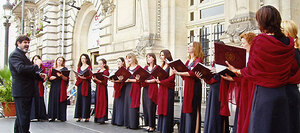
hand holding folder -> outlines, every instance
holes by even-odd
[[[77,72],[73,70],[74,73],[78,76],[84,76],[85,77],[89,76],[91,71],[88,69],[85,70],[80,73]]]
[[[213,76],[213,74],[210,69],[211,68],[209,68],[203,64],[201,63],[197,63],[193,69],[191,70],[195,73],[198,72],[202,74],[202,77],[201,78],[206,80],[210,80]]]
[[[103,80],[104,78],[103,72],[96,72],[98,73],[93,73],[93,77],[97,78],[99,80]]]
[[[167,78],[168,78],[169,74],[163,69],[159,66],[156,66],[154,70],[153,70],[151,74],[155,79],[158,78],[160,79],[158,80],[163,80]]]
[[[176,71],[181,72],[188,72],[189,70],[180,59],[178,59],[174,61],[167,61],[167,63],[170,67],[175,69]]]
[[[60,77],[56,74],[59,73],[65,76],[65,77],[69,77],[70,71],[68,70],[62,70],[62,71],[55,69],[52,68],[51,73],[52,76],[58,77]]]
[[[220,75],[224,75],[228,74],[228,75],[233,77],[236,76],[235,74],[228,69],[227,68],[227,64],[224,62],[227,61],[233,66],[236,68],[241,69],[245,67],[246,65],[246,51],[245,49],[231,46],[222,44],[220,43],[214,43],[215,47],[215,56],[216,70]]]
[[[139,68],[132,74],[135,76],[139,75],[140,76],[139,79],[140,81],[144,81],[150,77],[150,74],[144,69],[140,67],[141,68]]]
[[[116,71],[114,75],[112,75],[112,77],[114,80],[118,80],[118,77],[122,76],[123,78],[121,81],[123,82],[127,80],[131,75],[131,74],[126,68],[122,67],[120,68]]]

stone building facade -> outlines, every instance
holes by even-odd
[[[145,65],[145,53],[153,52],[157,54],[163,49],[169,49],[175,58],[180,58],[184,59],[186,56],[186,38],[187,2],[180,0],[75,0],[25,0],[25,33],[30,33],[31,41],[30,57],[36,54],[42,55],[43,60],[49,60],[54,59],[58,56],[64,56],[67,60],[66,65],[75,70],[80,55],[83,53],[90,55],[94,65],[98,64],[95,57],[99,56],[108,60],[110,66],[115,67],[115,62],[118,57],[124,57],[128,52],[133,52],[137,54],[141,65]],[[21,18],[21,4],[18,0],[12,12],[15,14],[15,21],[20,26]]]

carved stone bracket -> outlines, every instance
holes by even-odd
[[[257,29],[258,28],[255,20],[255,14],[253,13],[246,13],[248,14],[244,14],[237,16],[230,20],[230,25],[228,27],[227,31],[225,32],[229,38],[230,42],[234,43],[238,43],[240,42],[240,38],[239,36],[243,33],[248,31],[252,31]]]
[[[149,47],[153,47],[158,39],[158,38],[157,34],[150,33],[149,35],[145,36],[141,36],[138,40],[138,42],[136,47],[133,51],[136,53],[138,54],[136,55],[145,56],[146,52],[145,54],[145,48]]]

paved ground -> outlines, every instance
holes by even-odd
[[[74,106],[69,105],[68,108],[67,117],[68,117],[66,122],[62,122],[58,121],[54,122],[31,122],[30,132],[35,133],[138,133],[145,132],[143,128],[136,130],[128,129],[124,127],[114,126],[109,123],[111,123],[110,119],[106,124],[101,125],[93,122],[94,118],[92,115],[90,122],[74,122],[77,120],[73,119],[74,113]],[[0,133],[13,133],[14,122],[16,117],[11,117],[7,118],[0,118]],[[178,103],[175,103],[174,110],[175,119],[176,118],[180,118],[180,107]],[[201,110],[202,122],[204,118],[205,109],[205,105],[202,105],[202,112]],[[174,126],[174,132],[177,133],[178,131],[177,126]],[[109,112],[109,119],[111,118],[111,114]],[[140,125],[144,122],[140,121]],[[142,111],[142,107],[141,106],[140,111]],[[113,105],[109,105],[110,108]]]
[[[136,130],[128,129],[124,127],[115,126],[111,125],[109,120],[106,124],[101,125],[93,122],[94,117],[92,117],[90,122],[75,122],[75,119],[73,119],[74,110],[74,106],[68,106],[68,117],[66,122],[62,122],[58,121],[54,122],[31,122],[30,132],[35,133],[138,133],[145,132],[143,128]],[[15,117],[10,117],[8,118],[0,118],[0,133],[13,133],[13,129],[14,125]]]

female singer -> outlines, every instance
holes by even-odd
[[[125,86],[126,86],[125,92],[124,109],[124,126],[131,129],[138,129],[139,127],[139,110],[140,102],[141,86],[140,82],[133,76],[130,77],[130,78],[125,81],[126,82]],[[126,55],[128,66],[127,70],[132,74],[139,68],[141,67],[138,63],[136,56],[132,53],[130,53]]]
[[[97,77],[93,77],[93,79],[97,85],[96,95],[95,112],[95,120],[93,120],[97,123],[104,124],[108,119],[108,103],[107,86],[107,77],[105,77],[102,79],[97,79]],[[98,61],[99,67],[100,69],[96,72],[102,72],[103,74],[104,75],[109,76],[109,68],[107,65],[107,61],[103,58]]]
[[[181,76],[184,80],[184,95],[181,115],[180,122],[179,132],[182,133],[190,133],[194,132],[199,133],[201,132],[201,109],[202,91],[202,87],[201,82],[196,76],[192,69],[197,63],[201,63],[203,58],[203,54],[201,44],[198,42],[193,42],[188,45],[188,47],[187,51],[189,55],[188,61],[184,64],[191,70],[188,72],[177,72],[176,70],[172,69],[172,71],[176,74]]]
[[[250,115],[248,112],[250,112],[251,104],[252,106],[252,101],[254,90],[254,86],[252,82],[242,77],[237,77],[223,76],[221,74],[222,80],[233,81],[235,82],[230,82],[229,95],[229,102],[230,100],[231,99],[235,99],[236,109],[236,113],[235,115],[233,133],[239,132],[237,133],[248,131],[248,127]],[[249,53],[254,37],[255,39],[256,34],[251,32],[247,32],[240,35],[243,48],[246,49],[246,62],[248,62],[249,57]]]
[[[287,85],[286,94],[288,98],[289,112],[290,133],[295,132],[295,133],[300,132],[300,126],[299,128],[300,122],[300,118],[299,114],[300,110],[300,95],[299,90],[297,84],[289,84]],[[283,32],[287,37],[291,37],[295,39],[295,54],[298,64],[299,67],[300,65],[300,51],[299,53],[300,47],[300,41],[298,35],[297,37],[298,31],[297,25],[291,20],[287,20],[289,21],[284,21],[281,23],[282,29],[283,27]]]
[[[174,108],[174,95],[175,81],[174,83],[175,77],[175,73],[174,75],[172,71],[170,71],[170,68],[166,62],[166,58],[168,61],[172,61],[173,60],[171,54],[169,50],[162,50],[160,53],[160,59],[162,60],[162,64],[161,67],[169,74],[167,79],[161,80],[160,81],[157,77],[156,81],[159,85],[158,94],[158,104],[157,108],[158,120],[157,128],[158,126],[158,131],[164,133],[172,133],[173,131]]]
[[[31,116],[31,120],[33,119],[37,119],[38,121],[42,121],[47,120],[48,122],[48,116],[46,114],[46,109],[44,99],[44,85],[43,87],[44,80],[42,79],[40,80],[35,80],[35,92],[34,96],[32,100]],[[36,60],[40,59],[42,58],[38,55],[35,55],[32,59],[31,63],[34,64],[36,64]],[[45,71],[45,69],[43,65],[41,67],[43,74]]]
[[[50,122],[56,121],[54,120],[57,119],[61,121],[66,121],[67,100],[67,88],[69,79],[70,78],[65,76],[60,73],[56,73],[58,77],[52,75],[52,70],[55,69],[61,71],[68,70],[65,66],[65,59],[62,57],[58,57],[55,61],[54,67],[53,67],[49,73],[49,80],[51,83],[50,93],[49,98],[48,111],[48,115],[50,119]]]
[[[294,42],[292,38],[285,37],[281,30],[280,23],[281,25],[281,16],[277,9],[271,6],[264,6],[257,11],[256,17],[261,33],[253,41],[250,52],[250,57],[246,67],[240,70],[233,67],[227,61],[228,68],[237,75],[253,81],[255,89],[252,105],[248,132],[252,133],[257,132],[270,132],[274,133],[285,132],[290,132],[289,123],[289,114],[288,99],[286,93],[287,84],[295,84],[300,83],[300,73],[298,64],[295,58]]]
[[[74,118],[78,118],[76,122],[80,122],[83,117],[85,120],[85,122],[89,122],[91,105],[91,80],[93,73],[92,75],[91,69],[92,71],[91,62],[89,56],[86,54],[82,54],[78,63],[78,68],[77,72],[82,74],[86,72],[86,71],[89,73],[88,76],[84,76],[76,75],[76,78],[77,80],[75,84],[78,88],[77,89],[77,97],[75,110],[75,114]]]
[[[155,118],[156,112],[157,98],[158,86],[154,78],[153,77],[149,77],[148,79],[143,82],[142,81],[143,91],[143,96],[142,100],[143,104],[143,109],[145,124],[145,126],[149,126],[149,128],[145,130],[152,132],[155,130],[155,126],[156,116]],[[155,69],[156,65],[156,57],[154,53],[148,53],[146,56],[147,62],[147,66],[144,67],[144,69],[150,73]]]
[[[110,81],[114,82],[114,99],[113,110],[112,119],[111,123],[114,125],[123,126],[124,124],[124,105],[125,91],[125,87],[124,82],[123,82],[120,80],[115,80],[117,81],[112,80]],[[126,68],[126,66],[125,59],[123,57],[119,57],[117,60],[118,69],[119,68],[123,67]]]

